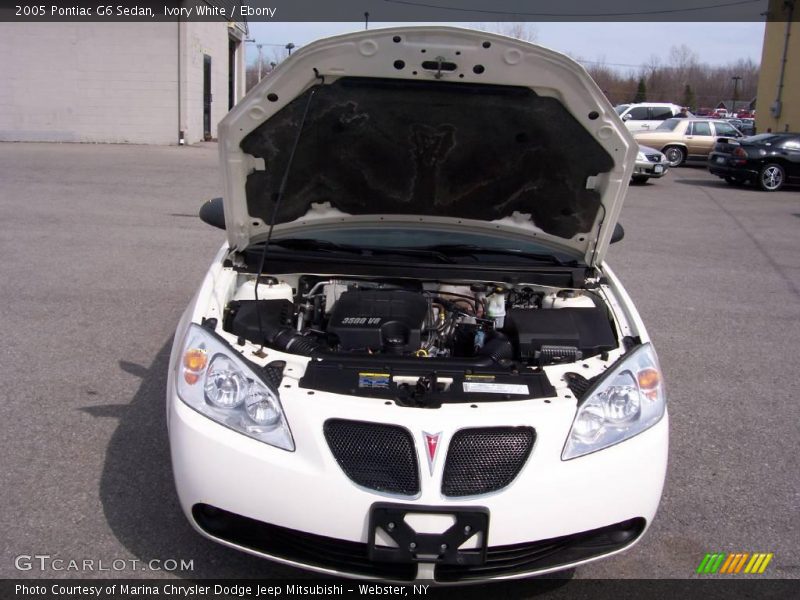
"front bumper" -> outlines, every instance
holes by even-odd
[[[283,562],[323,571],[403,582],[426,577],[426,572],[419,574],[417,562],[370,561],[369,544],[335,539],[272,525],[203,504],[196,504],[192,512],[195,522],[209,537],[263,556],[279,559]],[[642,517],[593,530],[534,542],[490,547],[486,553],[485,561],[480,564],[440,564],[428,569],[437,583],[456,583],[513,577],[559,569],[621,550],[633,544],[641,535],[648,524]]]
[[[652,162],[648,160],[642,161],[636,160],[633,176],[644,176],[656,178],[664,177],[668,169],[668,164],[664,162],[658,163]]]
[[[312,395],[287,376],[281,389],[284,408],[298,448],[292,453],[277,449],[220,426],[186,406],[172,391],[168,395],[171,452],[177,490],[185,515],[200,533],[223,544],[289,564],[331,574],[402,581],[421,579],[449,582],[520,577],[563,569],[620,551],[636,542],[654,517],[660,498],[667,464],[668,424],[666,415],[656,426],[616,446],[565,462],[560,457],[575,409],[574,401],[563,398],[491,404],[491,408],[451,405],[434,410],[405,408],[375,400],[317,392]],[[485,508],[490,512],[486,564],[478,569],[423,563],[384,563],[369,561],[367,550],[369,512],[375,503],[388,501],[412,506]],[[455,432],[463,427],[532,425],[537,431],[535,446],[522,471],[507,488],[488,494],[465,498],[443,497],[440,487],[444,460],[438,460],[430,474],[423,448],[422,431],[441,431],[444,450]],[[414,497],[391,496],[357,486],[344,473],[331,454],[323,434],[323,423],[331,417],[403,425],[413,434],[419,454],[421,492]]]

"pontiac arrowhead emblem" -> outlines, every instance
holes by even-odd
[[[432,475],[442,432],[434,434],[423,432],[424,439],[430,474]]]

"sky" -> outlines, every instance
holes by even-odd
[[[603,62],[622,71],[628,71],[648,62],[654,54],[666,64],[672,46],[686,45],[696,53],[700,62],[716,66],[750,58],[756,65],[760,62],[765,23],[733,22],[720,23],[702,22],[675,22],[653,23],[649,22],[613,23],[542,22],[527,24],[536,34],[536,43],[567,54],[584,61]],[[250,38],[263,45],[264,61],[271,60],[273,50],[291,43],[300,46],[320,38],[365,28],[363,23],[312,22],[308,23],[276,22],[249,22]],[[497,23],[451,23],[457,26],[476,27],[495,30]],[[249,61],[256,60],[257,51],[253,44],[248,44],[247,55]],[[403,25],[402,23],[371,23],[369,28]]]

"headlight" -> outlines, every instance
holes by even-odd
[[[665,412],[666,400],[662,378],[656,354],[650,343],[641,346],[623,358],[594,385],[580,403],[562,455],[562,460],[572,459],[613,445],[632,437],[653,426],[661,419]]]
[[[176,372],[176,385],[179,398],[190,407],[211,419],[223,425],[250,437],[288,451],[294,451],[294,443],[280,403],[278,391],[257,374],[257,367],[248,363],[223,341],[201,327],[192,323],[185,340]]]
[[[647,159],[644,153],[640,151],[639,151],[637,155],[637,160],[640,161],[646,161]]]

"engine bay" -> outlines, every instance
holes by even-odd
[[[608,352],[619,345],[610,313],[600,295],[590,290],[557,289],[533,285],[507,285],[490,282],[453,282],[366,278],[329,278],[311,275],[298,275],[295,281],[261,277],[257,287],[253,277],[239,286],[224,312],[223,329],[242,340],[294,354],[343,358],[351,357],[411,360],[438,359],[458,360],[465,365],[506,365],[513,362],[539,366],[576,361]]]

